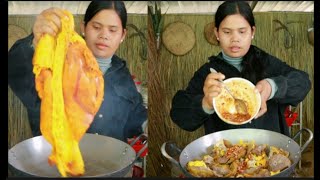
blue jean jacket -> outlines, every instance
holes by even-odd
[[[105,86],[104,91],[104,99],[92,123],[87,132],[90,133],[97,133],[101,135],[109,136],[126,142],[127,138],[133,137],[143,133],[141,125],[147,120],[147,110],[143,105],[142,97],[138,92],[133,81],[130,73],[126,65],[125,61],[114,55],[112,58],[112,65],[104,75]],[[33,35],[32,34],[27,37],[19,40],[13,45],[8,54],[8,84],[27,109],[28,113],[28,117],[31,129],[34,136],[41,135],[40,126],[40,108],[41,102],[35,89],[35,77],[32,71],[32,59],[34,51],[32,44]]]

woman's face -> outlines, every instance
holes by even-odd
[[[215,34],[218,39],[219,37],[219,43],[225,54],[231,57],[237,58],[238,57],[242,57],[247,53],[249,49],[251,44],[251,40],[253,39],[255,31],[255,27],[251,27],[247,20],[242,16],[239,14],[233,14],[235,15],[230,15],[226,16],[222,22],[220,24],[219,29],[215,28]]]
[[[110,9],[106,9],[99,12],[88,22],[86,28],[82,22],[81,26],[82,30],[85,34],[85,40],[89,48],[93,53],[95,57],[100,58],[108,58],[112,56],[118,48],[121,43],[125,37],[126,33],[126,29],[123,29],[120,17],[118,15],[114,10]]]

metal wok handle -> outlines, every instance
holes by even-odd
[[[181,151],[177,145],[173,142],[165,142],[161,147],[161,152],[163,156],[167,158],[170,162],[174,163],[176,166],[181,167],[180,164],[177,160],[179,159],[179,155],[181,154]],[[174,157],[176,158],[173,158]]]
[[[292,139],[296,140],[295,139],[303,132],[301,131],[305,131],[309,133],[309,137],[307,141],[301,146],[303,147],[300,147],[300,152],[302,153],[309,144],[313,138],[313,134],[312,131],[306,128],[303,128],[297,132],[293,137]]]
[[[144,146],[140,149],[136,155],[136,157],[133,162],[135,162],[137,160],[147,147],[148,143],[147,140],[147,136],[146,134],[142,134],[140,135],[129,144],[131,147],[140,139],[142,140],[142,144],[144,144]]]

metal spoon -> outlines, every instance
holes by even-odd
[[[247,107],[244,101],[240,99],[234,97],[234,96],[231,92],[226,84],[221,80],[218,80],[223,83],[223,86],[232,97],[234,99],[235,107],[238,113],[241,114],[247,114]],[[211,68],[210,67],[210,72],[213,73],[217,73],[217,71],[215,69]]]

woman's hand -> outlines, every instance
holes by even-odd
[[[50,8],[41,12],[36,18],[33,28],[34,39],[33,40],[33,45],[35,48],[37,44],[42,35],[47,33],[53,36],[57,36],[55,35],[60,31],[61,27],[61,18],[66,17],[67,17],[67,15],[63,13],[63,10],[58,8]]]
[[[261,97],[261,107],[258,113],[255,118],[256,119],[261,116],[265,113],[267,112],[267,106],[266,102],[269,98],[271,94],[272,90],[272,88],[268,81],[266,80],[260,80],[256,85],[256,91],[258,91],[260,93]]]
[[[205,80],[203,89],[204,95],[204,97],[202,101],[202,105],[208,109],[211,110],[213,109],[213,98],[219,95],[221,91],[222,85],[220,81],[219,83],[219,79],[222,80],[226,77],[221,73],[209,73]]]

